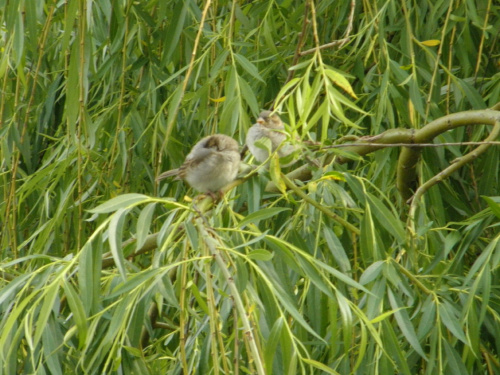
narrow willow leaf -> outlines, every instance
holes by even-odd
[[[500,219],[500,204],[496,202],[491,198],[486,196],[481,196],[486,202],[493,213],[496,217]]]
[[[280,168],[279,158],[277,154],[272,154],[269,166],[269,170],[271,178],[272,181],[275,185],[285,197],[287,197],[286,190],[286,185],[285,183],[281,177],[281,166]]]
[[[112,212],[138,204],[140,202],[145,201],[149,198],[146,195],[134,193],[129,193],[131,194],[126,194],[113,198],[102,204],[88,211],[94,213],[108,213]]]
[[[239,101],[240,99],[236,96],[229,99],[229,95],[227,100],[225,101],[221,116],[221,119],[218,125],[221,133],[228,134],[233,134],[237,128],[239,116],[239,112],[240,108],[239,106],[240,102]]]
[[[266,232],[259,234],[252,238],[248,241],[242,243],[234,247],[234,249],[236,249],[249,246],[260,241],[265,238],[266,238],[267,234],[267,230]]]
[[[345,77],[345,76],[338,72],[330,69],[326,69],[324,70],[326,74],[334,84],[341,88],[355,99],[357,99],[357,97],[352,88],[352,87],[349,82]]]
[[[363,272],[359,280],[359,284],[365,285],[373,281],[379,276],[383,269],[383,267],[385,263],[384,261],[377,261],[373,263]]]
[[[280,213],[284,211],[289,211],[291,208],[277,207],[272,207],[268,208],[264,208],[258,211],[254,212],[250,214],[240,221],[238,226],[241,228],[249,224],[258,224],[262,220],[264,220],[276,216]]]
[[[137,236],[136,247],[136,251],[142,248],[144,244],[149,233],[151,223],[154,212],[156,205],[155,203],[150,203],[142,210],[139,216],[136,227],[137,231],[136,238]]]
[[[423,44],[423,45],[431,47],[436,46],[440,44],[440,40],[432,39],[434,40],[430,40],[422,41],[421,44]]]
[[[280,340],[283,336],[282,333],[284,322],[282,317],[279,317],[274,323],[268,337],[266,341],[266,349],[263,354],[264,354],[264,359],[265,367],[270,374],[273,367],[272,364],[276,357],[276,353]]]
[[[243,55],[237,53],[233,55],[235,59],[238,63],[246,72],[250,74],[251,77],[256,79],[264,83],[264,81],[259,73],[258,69]]]
[[[351,265],[348,257],[344,248],[339,240],[331,228],[323,225],[323,236],[329,249],[342,272],[349,272],[351,269]]]
[[[79,77],[79,72],[80,52],[78,47],[78,43],[73,43],[72,50],[70,56],[68,75],[66,83],[66,112],[69,132],[69,136],[74,139],[77,139],[76,128],[76,124],[80,108],[79,95],[80,82]]]
[[[405,349],[402,346],[400,341],[397,336],[393,326],[388,320],[383,320],[382,325],[381,337],[383,337],[384,341],[385,354],[390,357],[391,365],[397,366],[397,371],[395,367],[390,371],[384,371],[384,373],[394,372],[403,375],[414,375],[414,373],[410,370],[408,362],[408,356]]]
[[[191,291],[199,306],[208,317],[210,313],[208,306],[206,302],[206,295],[202,296],[198,288],[195,283],[190,283],[190,287]]]
[[[250,259],[255,260],[267,261],[271,260],[274,256],[274,254],[264,249],[257,249],[252,251],[246,256]]]
[[[165,33],[165,44],[167,49],[163,56],[163,63],[164,67],[169,62],[172,55],[178,46],[180,41],[180,36],[184,28],[189,7],[189,2],[178,2],[173,9],[170,19],[169,26]]]
[[[468,345],[466,337],[462,328],[460,324],[459,325],[460,320],[457,313],[455,312],[453,307],[445,301],[438,305],[438,310],[440,315],[441,321],[449,330],[453,335],[465,344]]]
[[[363,259],[366,262],[377,261],[383,258],[379,252],[377,240],[375,232],[375,225],[373,221],[371,212],[370,205],[366,204],[365,211],[361,222],[360,243],[360,248]]]
[[[397,241],[401,244],[405,243],[406,238],[406,234],[401,221],[376,197],[368,192],[366,195],[370,203],[373,210],[373,214],[379,223],[395,237]]]
[[[63,339],[60,330],[59,330],[55,320],[51,316],[47,325],[44,330],[42,337],[42,346],[46,361],[47,365],[51,375],[63,375],[63,371],[62,371],[65,366],[64,357],[57,354],[60,346]],[[14,343],[12,347],[17,347]]]
[[[78,283],[82,302],[85,310],[85,314],[88,315],[97,308],[99,299],[100,289],[100,281],[102,265],[102,240],[100,235],[93,244],[87,242],[80,251],[80,260],[78,270]]]
[[[311,282],[325,294],[329,297],[333,299],[333,295],[329,287],[325,282],[321,276],[319,270],[315,267],[307,260],[300,257],[299,256],[298,260],[304,274]]]
[[[149,269],[151,270],[146,270],[132,276],[128,278],[125,282],[119,285],[108,295],[107,295],[105,299],[113,299],[119,295],[126,294],[134,289],[138,288],[144,284],[147,284],[149,280],[153,278],[163,271],[160,269]]]
[[[35,348],[38,345],[50,315],[53,311],[53,307],[57,296],[59,291],[59,283],[55,282],[48,286],[47,290],[43,292],[43,305],[42,303],[39,311],[36,323],[36,329],[35,334],[33,338],[33,344]]]
[[[304,358],[303,357],[302,361],[307,364],[324,372],[328,374],[336,375],[340,375],[340,374],[322,363],[312,359]]]
[[[427,359],[427,358],[421,346],[415,331],[414,327],[411,322],[407,312],[403,307],[401,302],[398,297],[394,294],[390,288],[387,289],[390,303],[393,309],[396,320],[404,336],[413,348],[422,358]]]
[[[477,90],[477,89],[464,79],[460,79],[456,78],[456,83],[459,88],[464,92],[468,100],[472,104],[472,108],[477,109],[483,109],[487,108],[483,98]]]
[[[324,339],[319,336],[311,327],[304,318],[295,305],[292,298],[288,295],[282,287],[275,283],[272,287],[275,295],[278,299],[284,308],[294,319],[299,324],[306,330],[316,338],[324,342]]]
[[[445,350],[446,355],[445,356],[447,364],[448,373],[458,375],[469,375],[470,373],[464,365],[461,357],[452,346],[451,346],[446,338],[442,338],[441,340]]]
[[[288,93],[289,90],[295,89],[296,86],[300,83],[300,79],[298,78],[293,78],[282,87],[277,95],[277,100],[279,101],[284,95]],[[292,103],[293,103],[293,101],[289,102]]]
[[[287,69],[291,71],[298,70],[299,70],[307,66],[309,66],[314,63],[313,62],[312,60],[305,60]],[[295,78],[295,80],[298,80],[298,78]]]
[[[421,319],[418,326],[417,333],[418,337],[422,340],[428,335],[431,330],[436,329],[436,304],[431,295],[425,301],[422,306],[423,315],[422,313]]]
[[[23,287],[24,287],[28,279],[32,277],[29,273],[15,277],[12,281],[5,285],[0,288],[0,305],[7,304],[11,302],[11,298]],[[1,266],[4,267],[4,265]]]
[[[123,208],[119,208],[117,212],[113,216],[111,220],[108,228],[109,236],[109,242],[112,255],[123,281],[127,281],[125,266],[125,261],[122,249],[122,237],[123,227],[126,215],[128,213],[128,209]]]
[[[240,76],[238,76],[238,80],[242,95],[243,98],[250,108],[251,112],[256,113],[258,113],[260,109],[254,92],[248,82],[245,80]]]
[[[85,313],[84,306],[78,294],[74,288],[69,281],[64,281],[63,286],[68,303],[69,306],[73,314],[73,318],[75,322],[78,329],[79,345],[81,349],[86,341],[87,331],[87,317]]]

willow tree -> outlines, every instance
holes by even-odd
[[[245,374],[450,374],[494,374],[500,371],[499,216],[500,48],[500,7],[493,1],[293,1],[238,1],[22,0],[0,1],[1,33],[0,82],[1,223],[0,242],[0,374],[104,374]],[[220,201],[198,195],[181,181],[154,182],[159,172],[179,166],[192,145],[205,135],[222,132],[243,143],[246,131],[264,108],[278,111],[297,150],[294,165],[283,169],[275,155],[267,164],[245,168]]]

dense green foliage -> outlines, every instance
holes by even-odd
[[[500,374],[500,206],[498,129],[500,125],[499,107],[483,112],[500,101],[500,6],[494,0],[460,1],[368,1],[294,0],[274,1],[69,0],[1,1],[0,103],[0,225],[0,374],[423,374]],[[282,171],[306,170],[307,179],[284,176],[276,159],[244,177],[219,203],[199,198],[180,181],[154,182],[159,172],[179,166],[192,145],[206,134],[225,133],[244,143],[245,133],[261,109],[274,107],[280,111],[294,142],[303,149],[298,163]],[[398,193],[396,181],[403,167],[397,163],[402,147],[348,149],[333,147],[344,142],[376,142],[379,134],[397,134],[397,128],[419,130],[440,117],[474,109],[492,121],[472,121],[465,112],[458,125],[451,120],[425,143],[455,143],[425,148],[420,155],[412,155],[419,181],[403,181],[415,189],[456,162],[456,168],[410,203]],[[460,145],[456,142],[481,142],[486,138],[490,143]]]

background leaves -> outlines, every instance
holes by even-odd
[[[386,148],[343,165],[333,162],[343,152],[328,145],[399,128],[418,129],[445,115],[471,109],[488,109],[500,101],[499,5],[490,0],[413,2],[383,1],[245,1],[64,1],[0,1],[0,86],[0,194],[0,250],[0,343],[1,373],[151,373],[375,374],[498,373],[499,361],[498,265],[500,252],[498,231],[499,147],[493,147],[426,192],[416,211],[413,227],[406,220],[407,207],[395,186],[399,148]],[[181,182],[154,183],[158,172],[180,166],[191,145],[207,134],[223,132],[243,143],[246,132],[260,111],[274,105],[280,110],[290,132],[307,157],[330,161],[322,168],[308,165],[312,177],[306,182],[285,178],[275,162],[271,174],[264,169],[234,189],[200,219],[198,212],[209,208],[209,202],[183,200],[195,194]],[[418,166],[419,185],[436,175],[455,159],[470,152],[474,145],[425,148]],[[492,127],[472,125],[442,133],[434,142],[482,141]],[[277,193],[265,189],[270,179],[283,188]],[[309,163],[301,155],[300,162],[284,172]],[[308,149],[306,141],[318,144]]]

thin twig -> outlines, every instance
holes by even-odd
[[[180,105],[186,90],[190,76],[193,70],[195,61],[196,54],[198,47],[199,42],[201,38],[203,28],[205,21],[206,16],[212,0],[207,0],[201,16],[200,24],[195,40],[193,48],[191,55],[191,59],[184,79],[182,87],[182,91],[179,98],[175,99],[175,95],[172,100],[177,100],[177,102],[173,110],[175,114],[172,114],[171,119],[167,126],[164,139],[162,146],[159,151],[161,153],[166,147],[169,141],[173,126],[176,120]]]
[[[430,147],[453,146],[460,146],[481,145],[485,144],[492,145],[500,145],[500,141],[482,141],[478,142],[448,142],[436,144],[432,143],[421,143],[417,144],[403,143],[393,143],[389,144],[373,143],[353,143],[333,145],[325,146],[321,147],[322,149],[341,148],[355,146],[374,146],[383,148],[386,147]]]
[[[301,33],[299,34],[299,38],[291,65],[292,67],[296,65],[301,55],[301,49],[304,43],[306,33],[307,29],[307,25],[309,24],[308,16],[309,12],[309,2],[306,2],[305,6],[303,23]],[[290,80],[294,77],[296,70],[289,70],[288,75],[286,80],[282,86],[286,85]],[[274,103],[273,106],[274,109]]]
[[[313,53],[318,50],[320,50],[336,46],[345,44],[346,42],[350,40],[350,38],[344,38],[319,46],[320,47],[315,47],[305,51],[301,52],[300,55],[302,56]]]
[[[351,9],[348,21],[348,25],[343,38],[320,46],[317,46],[311,49],[299,53],[301,57],[302,56],[313,53],[318,50],[320,50],[336,46],[342,47],[345,44],[351,40],[350,34],[353,28],[354,12],[356,4],[356,0],[351,0]]]
[[[197,218],[195,222],[202,239],[212,255],[228,285],[230,294],[238,312],[243,329],[244,334],[250,348],[257,374],[262,375],[266,374],[264,367],[256,341],[254,330],[252,326],[240,293],[234,281],[234,277],[228,270],[224,254],[220,249],[221,245],[216,239],[209,235],[201,218]]]

